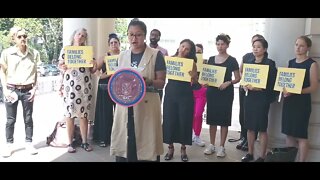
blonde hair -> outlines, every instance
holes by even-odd
[[[75,30],[72,34],[70,38],[70,45],[73,45],[74,43],[74,38],[75,34],[81,32],[85,32],[86,33],[86,37],[84,43],[79,45],[86,46],[88,43],[88,36],[87,29],[83,28],[78,28],[80,29]]]

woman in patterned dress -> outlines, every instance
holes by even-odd
[[[68,152],[71,153],[77,152],[72,142],[73,141],[74,127],[74,118],[80,118],[80,126],[82,141],[81,147],[87,152],[92,151],[92,147],[87,143],[88,119],[91,109],[92,91],[92,79],[91,74],[95,72],[96,68],[95,60],[93,63],[93,67],[71,67],[67,67],[64,62],[64,53],[65,55],[64,48],[61,51],[59,59],[59,67],[63,72],[63,99],[65,111],[64,112],[65,119],[67,123],[67,128],[69,140]],[[71,46],[86,46],[88,38],[87,29],[81,28],[74,31],[71,37]]]

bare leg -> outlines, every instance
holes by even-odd
[[[308,154],[309,146],[308,141],[307,139],[303,139],[299,138],[298,140],[299,156],[299,162],[305,162]]]
[[[255,131],[251,130],[247,130],[248,146],[248,153],[252,155],[254,154],[254,149],[255,135]]]
[[[72,144],[74,136],[74,118],[66,118],[67,131],[68,135],[69,144]]]
[[[221,133],[220,131],[221,137],[220,142],[220,146],[224,147],[228,132],[228,126],[221,126]]]
[[[87,139],[88,125],[88,120],[85,118],[81,118],[80,121],[80,129],[81,133],[82,141],[81,147],[86,151],[89,152],[93,150],[93,148],[87,143]]]
[[[209,128],[210,136],[210,143],[213,145],[215,145],[215,140],[216,136],[217,126],[212,126],[211,124]]]
[[[85,118],[81,118],[80,121],[80,128],[82,140],[83,145],[85,143],[87,143],[87,139],[88,125],[88,120]]]
[[[295,138],[291,136],[288,136],[287,134],[286,141],[286,145],[289,147],[296,147],[297,146],[297,142]]]
[[[260,157],[264,159],[265,159],[267,146],[268,142],[268,137],[267,132],[259,132],[259,137],[261,145],[261,152]]]

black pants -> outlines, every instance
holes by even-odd
[[[128,140],[127,153],[127,158],[116,156],[116,162],[150,162],[145,160],[140,160],[138,161],[137,155],[136,142],[134,126],[134,120],[133,111],[133,107],[129,107],[128,110],[128,122],[127,126],[128,130],[128,137],[127,142]],[[160,162],[160,156],[157,156],[157,158],[156,162]]]
[[[0,86],[0,103],[4,102],[3,93],[3,89],[1,85]],[[1,84],[1,80],[0,82]]]
[[[13,143],[14,141],[13,134],[14,136],[14,128],[16,120],[18,103],[20,101],[22,102],[23,114],[25,126],[25,135],[26,133],[25,141],[28,142],[32,142],[33,130],[33,121],[32,117],[33,111],[33,101],[29,102],[28,98],[30,98],[31,94],[29,91],[31,89],[25,89],[21,90],[17,89],[9,89],[10,91],[14,91],[18,96],[18,101],[17,101],[13,103],[9,102],[5,102],[6,112],[7,117],[6,128],[6,137],[7,143]]]

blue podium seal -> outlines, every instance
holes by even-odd
[[[108,91],[111,98],[117,105],[126,106],[124,107],[129,107],[133,106],[137,104],[142,100],[145,95],[146,91],[146,87],[145,82],[143,78],[140,73],[130,68],[124,68],[116,71],[111,77],[108,83]]]

